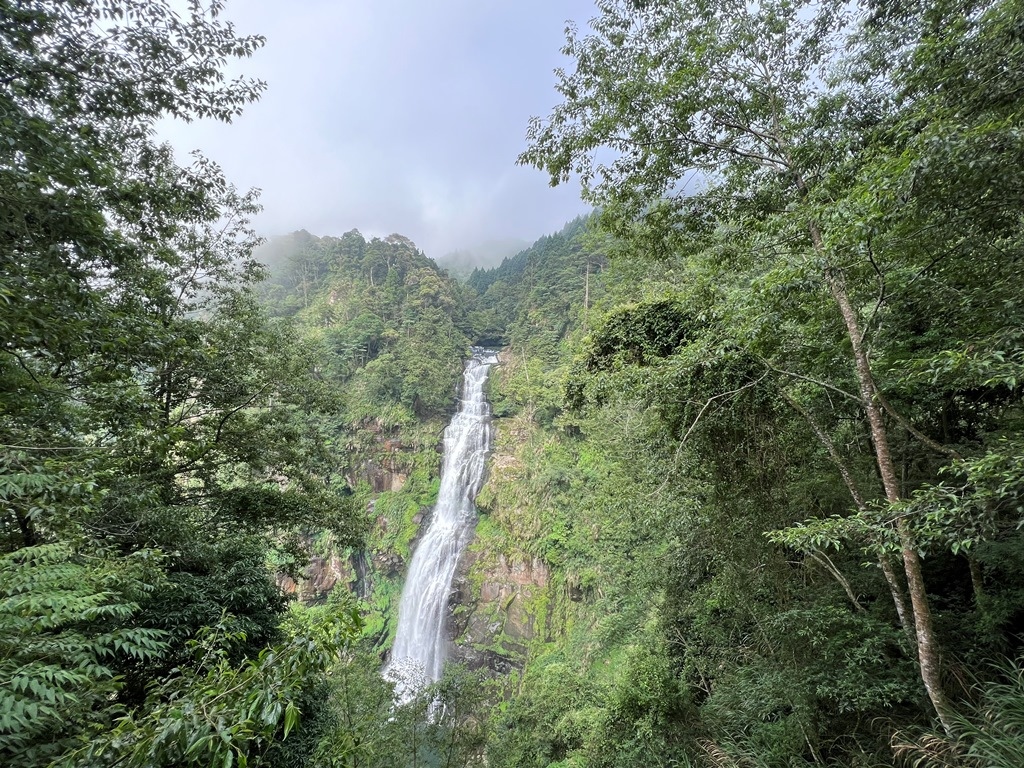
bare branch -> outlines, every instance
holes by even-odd
[[[815,384],[825,389],[836,393],[863,405],[861,398],[854,394],[823,381],[787,370],[776,367],[766,360],[762,358],[758,358],[763,365],[773,372],[800,380]]]
[[[963,458],[956,450],[940,443],[930,438],[921,432],[905,417],[897,411],[887,400],[876,386],[875,395],[878,401],[887,412],[902,426],[911,434],[923,443],[937,452],[959,460]]]

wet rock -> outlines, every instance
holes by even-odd
[[[492,671],[501,675],[507,675],[517,668],[521,668],[521,665],[517,665],[508,658],[501,655],[493,651],[488,651],[483,654],[485,658],[486,666]]]
[[[523,665],[509,657],[491,649],[480,649],[469,647],[457,647],[455,651],[455,660],[464,665],[472,671],[487,670],[496,675],[506,676],[516,669],[522,669]]]
[[[297,586],[296,581],[286,574],[278,573],[275,580],[278,588],[280,590],[285,594],[291,595],[295,595],[297,591]]]
[[[355,551],[350,558],[355,576],[354,580],[350,583],[350,589],[359,597],[365,599],[369,597],[374,585],[371,574],[365,551],[360,549]]]
[[[529,643],[537,635],[538,610],[548,610],[546,604],[538,604],[537,599],[550,583],[550,568],[540,559],[512,561],[503,556],[484,559],[480,553],[470,551],[461,561],[454,580],[449,604],[448,631],[461,647],[456,657],[468,664],[480,663],[467,648],[493,648],[496,644],[513,654],[525,654]],[[471,572],[479,585],[474,591]]]

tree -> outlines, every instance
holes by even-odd
[[[315,375],[315,352],[283,323],[268,322],[251,288],[263,272],[250,253],[257,240],[248,220],[258,207],[255,193],[238,193],[213,163],[198,156],[184,168],[152,136],[158,117],[232,119],[264,86],[247,78],[227,81],[222,70],[228,59],[248,56],[264,42],[259,36],[240,37],[220,16],[223,3],[192,1],[183,12],[160,0],[0,2],[0,196],[0,469],[0,586],[4,700],[18,716],[4,721],[2,755],[24,765],[47,764],[71,743],[119,720],[112,739],[95,748],[106,755],[133,744],[132,760],[151,764],[153,740],[162,759],[185,759],[171,742],[182,734],[180,706],[194,707],[208,686],[225,685],[213,722],[192,721],[196,740],[226,717],[239,725],[227,742],[206,742],[189,756],[244,757],[249,741],[269,738],[294,720],[292,694],[323,660],[306,640],[272,653],[285,604],[265,565],[270,550],[288,543],[286,532],[314,523],[336,528],[345,542],[358,537],[357,510],[337,497],[338,459],[324,451],[323,425],[338,404]],[[89,713],[67,724],[48,749],[56,707]],[[216,663],[208,665],[189,651],[199,643]],[[252,692],[233,696],[244,683]]]
[[[48,2],[2,3],[0,27],[0,114],[6,139],[0,151],[0,181],[6,190],[0,229],[0,328],[3,339],[0,374],[4,392],[4,460],[10,466],[26,465],[13,451],[28,451],[35,460],[51,459],[66,467],[99,446],[83,447],[82,437],[138,390],[134,374],[152,365],[152,348],[173,342],[160,332],[171,315],[183,316],[210,286],[238,272],[233,259],[253,243],[243,218],[254,210],[253,197],[237,195],[213,164],[201,160],[190,170],[174,165],[169,148],[152,144],[152,124],[159,116],[229,119],[260,92],[263,84],[244,79],[225,84],[219,69],[228,56],[247,56],[263,43],[260,37],[237,38],[230,25],[217,19],[222,5],[193,3],[183,20],[165,3],[127,1],[108,4]],[[21,529],[23,543],[31,544],[40,536],[30,507],[10,504],[5,517]],[[222,232],[214,225],[224,215],[230,223]],[[213,251],[214,264],[201,263]]]
[[[1019,153],[1019,83],[993,52],[1007,47],[1019,56],[1013,25],[1020,13],[1016,2],[902,4],[868,13],[834,2],[771,2],[754,5],[722,0],[685,3],[602,0],[590,34],[582,37],[572,28],[564,52],[575,60],[575,71],[559,73],[558,90],[566,99],[546,121],[533,120],[522,161],[546,169],[555,184],[579,173],[586,199],[603,209],[603,223],[649,254],[688,253],[709,281],[721,280],[716,301],[732,342],[759,358],[775,383],[817,387],[817,394],[849,398],[870,442],[879,490],[868,497],[890,510],[880,528],[889,529],[907,581],[922,682],[945,729],[953,727],[919,554],[925,543],[903,505],[908,495],[892,446],[894,426],[947,461],[957,452],[920,429],[892,403],[910,378],[889,374],[916,334],[913,324],[937,309],[942,290],[963,297],[950,334],[926,336],[912,356],[930,371],[952,356],[1018,359],[1003,319],[971,326],[1000,301],[1015,317],[1019,290],[1000,277],[996,302],[983,294],[987,264],[1003,275],[1019,247],[1019,164],[1008,170],[1003,156]],[[992,97],[976,95],[978,84],[947,88],[974,72],[995,86]],[[825,429],[815,429],[824,449],[834,445]],[[974,377],[990,393],[997,381]],[[890,579],[897,607],[901,587]]]
[[[262,755],[276,741],[287,737],[300,721],[301,714],[297,702],[306,688],[316,685],[343,649],[358,633],[357,615],[314,616],[285,643],[264,649],[257,655],[237,665],[231,663],[228,650],[233,642],[246,639],[225,620],[209,628],[187,644],[197,660],[150,691],[150,707],[119,718],[113,728],[65,756],[57,765],[68,766],[214,766],[260,764]]]
[[[106,700],[119,690],[114,661],[120,655],[143,661],[158,657],[167,650],[161,632],[133,626],[127,621],[139,608],[124,597],[145,588],[146,556],[122,563],[120,571],[105,559],[76,557],[67,545],[51,544],[24,548],[0,559],[0,694],[0,753],[20,765],[44,765],[77,745],[80,734],[92,735],[110,726],[111,714]]]

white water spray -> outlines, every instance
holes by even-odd
[[[429,526],[412,556],[401,598],[397,631],[390,661],[382,674],[395,683],[398,700],[407,700],[426,684],[440,679],[449,648],[444,630],[454,572],[460,556],[471,538],[476,518],[475,498],[481,488],[491,436],[490,408],[482,391],[490,369],[498,361],[495,352],[474,347],[472,358],[466,361],[460,407],[444,432],[443,464],[437,501]]]

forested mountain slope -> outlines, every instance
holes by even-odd
[[[269,241],[254,256],[269,263],[270,277],[264,286],[263,299],[275,315],[294,317],[310,337],[322,346],[327,367],[322,373],[345,395],[349,421],[372,418],[390,426],[447,414],[452,406],[461,369],[460,360],[469,341],[463,290],[406,238],[399,235],[367,240],[355,229],[339,237],[316,238],[303,231]]]
[[[253,253],[255,195],[238,193],[207,160],[185,168],[151,138],[158,117],[230,119],[263,88],[257,81],[221,79],[224,62],[261,46],[197,4],[182,16],[160,2],[0,3],[0,393],[0,763],[21,766],[486,766],[547,768],[887,766],[1014,768],[1023,764],[1024,516],[1024,218],[1024,5],[1020,1],[896,3],[601,2],[588,30],[570,29],[556,110],[531,125],[524,162],[584,183],[583,196],[600,211],[459,284],[403,237],[288,235]],[[378,672],[389,651],[405,565],[437,494],[440,432],[455,407],[461,361],[474,341],[503,347],[490,386],[497,433],[474,542],[461,565],[450,623],[462,665],[403,705]]]
[[[467,284],[476,294],[475,312],[470,315],[478,338],[514,348],[537,350],[550,357],[572,324],[579,322],[596,296],[589,293],[590,277],[599,273],[605,262],[597,243],[584,243],[585,219],[581,218],[567,224],[560,232],[545,236],[493,269],[475,269],[467,279]]]
[[[464,280],[476,269],[486,269],[497,266],[505,259],[510,257],[528,247],[530,243],[526,240],[514,239],[502,239],[484,242],[465,249],[461,248],[436,258],[437,263],[451,275],[460,280]]]
[[[480,562],[516,561],[546,575],[546,592],[532,595],[537,632],[519,653],[527,666],[489,735],[491,765],[892,765],[1017,765],[1021,760],[1019,702],[1024,583],[1020,507],[1024,463],[1021,439],[1021,201],[1020,81],[1002,62],[1020,57],[1020,3],[892,5],[849,17],[840,4],[729,6],[723,3],[601,4],[590,33],[571,31],[566,50],[576,65],[559,75],[565,103],[533,125],[523,161],[541,166],[556,183],[578,173],[611,239],[604,297],[589,317],[586,339],[570,334],[555,355],[510,353],[495,391],[519,404],[501,421],[492,479],[481,495]],[[696,169],[705,175],[701,190],[680,195],[680,184]]]

